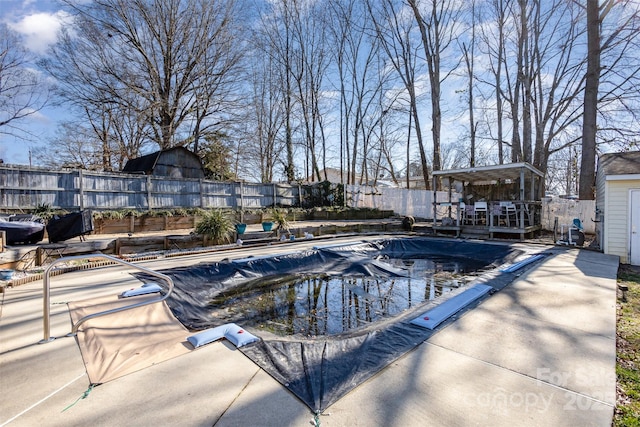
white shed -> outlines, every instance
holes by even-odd
[[[621,263],[640,265],[640,151],[631,152],[604,154],[599,157],[598,170],[596,180],[596,213],[598,224],[600,248],[607,254],[619,255]]]

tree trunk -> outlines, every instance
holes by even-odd
[[[597,117],[598,90],[600,74],[600,19],[598,7],[598,0],[587,0],[587,36],[588,48],[586,81],[585,86],[582,143],[582,151],[579,190],[579,200],[594,200],[594,194]]]

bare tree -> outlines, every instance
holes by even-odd
[[[260,38],[265,39],[261,43],[264,53],[269,56],[278,74],[279,87],[282,92],[282,100],[284,108],[284,142],[286,158],[282,160],[284,164],[284,171],[287,181],[291,182],[295,180],[294,141],[294,110],[296,106],[296,101],[294,95],[294,81],[293,77],[294,67],[294,44],[293,19],[294,15],[293,6],[296,0],[279,0],[269,4],[268,8],[261,16],[260,27],[258,33]]]
[[[48,142],[47,150],[38,151],[33,155],[39,164],[52,168],[70,167],[75,168],[93,170],[101,170],[101,158],[103,155],[103,150],[102,143],[95,133],[91,126],[87,126],[74,121],[64,121],[56,128],[56,133]]]
[[[385,0],[381,2],[367,2],[374,26],[380,45],[385,52],[389,61],[403,85],[408,95],[409,111],[409,129],[413,125],[416,131],[416,136],[420,158],[422,174],[424,179],[425,188],[430,189],[429,168],[422,133],[416,84],[418,70],[416,60],[418,56],[415,51],[422,46],[411,36],[414,29],[415,20],[409,20],[407,16],[402,14],[394,0]],[[410,162],[409,138],[407,144],[407,166]],[[407,174],[407,187],[409,187],[409,175]]]
[[[73,31],[67,31],[44,64],[49,72],[60,82],[60,93],[69,101],[99,117],[104,109],[118,110],[119,114],[111,114],[112,120],[125,112],[142,119],[146,126],[143,133],[164,149],[177,145],[192,144],[197,150],[199,137],[209,131],[214,132],[220,110],[228,96],[230,87],[235,84],[235,71],[239,63],[241,45],[236,33],[241,29],[236,21],[235,1],[185,0],[99,0],[89,3],[68,1],[75,16]]]
[[[328,25],[331,39],[336,48],[333,51],[333,60],[337,72],[338,78],[339,105],[339,163],[340,167],[341,183],[350,182],[350,175],[347,169],[350,164],[350,131],[349,133],[351,104],[347,91],[348,58],[347,53],[347,41],[352,32],[352,28],[354,24],[351,17],[355,12],[356,1],[345,2],[337,1],[328,2],[331,12]]]
[[[566,149],[575,143],[574,130],[582,115],[581,106],[581,95],[584,85],[584,74],[585,58],[581,51],[580,46],[584,33],[583,27],[578,25],[583,15],[581,8],[570,2],[559,0],[536,9],[532,25],[531,68],[532,88],[528,102],[533,110],[534,140],[533,157],[531,163],[541,171],[546,172],[549,158],[553,153]]]
[[[579,44],[583,33],[578,25],[581,13],[573,3],[562,0],[550,2],[531,1],[512,4],[507,8],[501,0],[496,0],[485,8],[484,18],[494,22],[494,32],[482,27],[481,37],[483,50],[492,65],[489,76],[476,76],[481,83],[495,90],[495,102],[499,159],[503,157],[502,144],[503,134],[502,105],[505,100],[511,114],[511,161],[528,161],[545,172],[550,155],[571,145],[575,140],[571,135],[574,131],[576,121],[581,117],[580,96],[584,81],[582,75],[584,60]],[[509,21],[515,27],[507,27]]]
[[[48,85],[33,68],[33,57],[27,49],[23,46],[19,37],[4,24],[0,24],[0,134],[14,135],[30,133],[22,124],[26,118],[35,114],[45,106],[48,100]]]
[[[489,86],[493,88],[493,93],[495,101],[495,122],[496,134],[495,139],[497,143],[498,153],[498,163],[503,165],[505,156],[504,151],[503,110],[502,69],[503,67],[505,46],[506,8],[503,0],[493,0],[487,5],[488,13],[494,16],[494,25],[490,26],[480,26],[480,40],[485,48],[484,56],[489,62],[493,79]],[[495,32],[490,31],[488,28],[495,28]],[[478,79],[478,75],[474,75],[474,78]],[[490,134],[492,127],[489,127]]]
[[[598,0],[586,0],[587,22],[587,68],[584,98],[584,109],[582,143],[582,153],[580,175],[579,198],[585,200],[594,200],[595,166],[598,86],[600,77],[600,31],[601,19]],[[613,1],[608,1],[608,8],[612,5]]]
[[[306,161],[305,176],[314,177],[319,181],[323,180],[327,176],[321,176],[318,158],[318,153],[322,159],[323,168],[326,168],[326,142],[321,111],[322,93],[322,86],[330,56],[328,51],[327,34],[325,23],[326,5],[322,3],[299,1],[294,1],[291,5],[291,18],[294,47],[293,54],[294,63],[293,74],[297,90],[298,104],[300,108],[301,120],[304,131],[304,143],[306,155]],[[320,153],[317,151],[320,144]]]
[[[640,121],[637,114],[638,96],[640,89],[640,62],[637,55],[640,37],[640,16],[637,4],[633,2],[625,3],[608,0],[601,3],[595,0],[586,0],[587,60],[582,140],[582,155],[580,164],[579,199],[590,200],[594,199],[595,169],[595,159],[597,147],[598,134],[604,135],[608,134],[619,140],[631,134],[631,142],[637,142],[637,133]],[[620,119],[624,116],[631,116],[631,120],[635,125],[629,133]],[[598,129],[598,118],[608,125],[604,129]]]
[[[525,58],[526,38],[530,36],[524,32],[528,27],[526,2],[510,2],[502,0],[493,0],[482,5],[480,15],[483,21],[479,27],[478,45],[484,59],[490,66],[487,72],[476,73],[475,78],[485,90],[484,97],[486,104],[484,113],[488,121],[485,132],[487,140],[496,141],[498,162],[502,164],[507,157],[513,162],[522,161],[523,153],[521,131],[522,121],[523,85],[525,70]],[[510,153],[506,151],[505,147],[510,147]]]
[[[476,27],[475,23],[476,17],[475,0],[471,0],[470,21],[471,34],[468,47],[464,42],[461,47],[464,61],[466,68],[468,81],[467,90],[467,95],[469,122],[470,153],[469,162],[470,167],[476,167],[476,142],[477,124],[474,115],[474,75],[476,37],[475,35]]]
[[[340,114],[343,131],[342,148],[345,154],[344,164],[347,169],[347,183],[355,184],[367,181],[369,170],[369,163],[371,151],[371,136],[378,125],[381,113],[379,99],[386,76],[379,68],[379,42],[376,36],[367,33],[370,17],[365,4],[354,0],[346,2],[336,1],[331,3],[333,20],[330,28],[333,39],[338,48],[334,50],[334,57],[338,67],[340,98]]]
[[[285,151],[284,140],[281,136],[285,124],[284,120],[285,114],[283,99],[283,94],[280,87],[280,81],[277,77],[279,72],[274,65],[270,56],[256,54],[256,59],[253,64],[249,80],[251,84],[252,93],[250,97],[251,103],[247,112],[247,125],[245,131],[245,147],[255,154],[245,161],[251,165],[251,175],[261,182],[273,182],[275,175],[275,169],[282,157],[281,153]]]
[[[451,0],[426,0],[422,2],[415,0],[407,0],[413,12],[419,27],[426,61],[429,73],[429,80],[431,92],[431,107],[433,154],[433,171],[441,170],[442,163],[441,148],[441,126],[442,122],[441,89],[442,83],[457,67],[457,62],[453,64],[447,64],[448,57],[447,53],[451,48],[458,35],[461,24],[459,20],[463,10],[458,2]],[[424,10],[419,6],[425,3]]]

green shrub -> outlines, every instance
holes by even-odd
[[[149,217],[172,217],[174,214],[174,212],[170,210],[156,209],[154,210],[148,210],[145,214]]]
[[[271,216],[273,221],[276,225],[276,230],[284,233],[288,233],[290,229],[290,225],[287,216],[287,209],[278,209],[274,208],[271,212]]]
[[[202,219],[196,224],[195,233],[204,235],[208,237],[216,244],[228,243],[230,241],[235,229],[233,223],[225,213],[223,210],[213,210],[204,214]]]
[[[33,210],[32,214],[37,216],[41,218],[46,222],[48,222],[56,213],[49,204],[45,203],[41,204],[38,204],[34,210]]]

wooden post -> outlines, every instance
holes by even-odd
[[[530,192],[530,196],[529,200],[534,201],[538,200],[537,199],[537,197],[535,195],[535,182],[536,176],[532,171],[531,173],[531,177]]]
[[[452,215],[452,184],[452,178],[449,178],[448,193],[448,203],[449,201],[448,216],[451,217]]]
[[[151,176],[149,175],[148,174],[146,178],[147,186],[147,207],[150,211],[152,208],[152,201],[151,182]]]
[[[84,210],[84,206],[83,179],[83,172],[81,168],[78,172],[79,184],[79,208],[81,211]]]
[[[436,182],[436,178],[432,176],[433,196],[433,223],[434,227],[436,225],[437,213],[437,195]]]
[[[273,208],[276,208],[277,204],[277,192],[276,185],[277,184],[273,183]]]
[[[298,188],[298,194],[299,202],[299,206],[302,207],[302,195],[301,186],[299,183]]]
[[[199,179],[199,188],[200,204],[199,208],[204,208],[204,204],[203,183],[203,178]]]
[[[525,174],[524,167],[520,169],[520,200],[522,204],[522,207],[520,211],[520,221],[519,223],[521,228],[524,229],[525,221],[524,223],[525,205]],[[521,240],[523,240],[523,236],[521,236]]]
[[[243,183],[244,182],[240,181],[240,222],[243,223],[244,221],[243,215],[244,205],[244,190]]]
[[[36,260],[35,265],[38,266],[42,266],[43,262],[43,257],[44,259],[43,253],[44,255],[44,250],[42,247],[38,247],[36,250]]]

